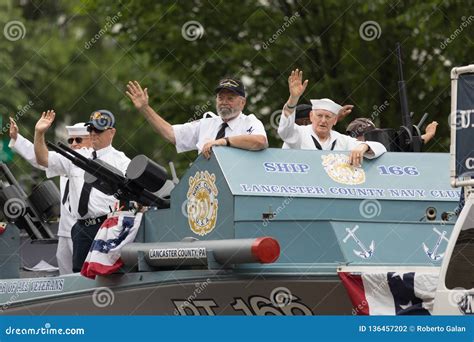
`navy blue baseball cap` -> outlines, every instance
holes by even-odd
[[[225,78],[220,81],[218,85],[215,89],[216,94],[223,89],[226,89],[239,95],[243,97],[246,97],[245,90],[245,88],[243,84],[239,79],[233,78]]]
[[[89,121],[84,124],[86,126],[92,126],[97,129],[100,130],[106,130],[106,129],[115,127],[115,118],[112,112],[109,111],[104,109],[99,110],[95,111],[91,114]]]

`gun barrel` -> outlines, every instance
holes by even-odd
[[[396,48],[397,60],[399,77],[399,81],[403,82],[404,80],[403,70],[402,61],[401,51],[401,47],[400,43],[397,43]]]
[[[424,113],[424,114],[417,126],[418,126],[419,129],[421,129],[421,128],[424,124],[428,116],[428,113]]]
[[[122,200],[132,200],[146,206],[156,206],[159,208],[169,208],[169,201],[163,199],[153,194],[135,182],[120,174],[120,171],[110,166],[104,162],[102,163],[96,160],[89,159],[60,142],[56,146],[50,142],[47,142],[47,146],[56,152],[62,155],[71,161],[76,166],[86,171],[90,176],[85,177],[85,180],[90,183],[99,190],[110,195],[110,191],[105,191],[112,189],[115,197]]]
[[[16,179],[11,172],[7,166],[7,165],[2,162],[0,162],[0,167],[3,174],[9,183],[15,186],[20,191],[22,195],[26,198],[27,196],[23,189],[19,184]]]
[[[170,201],[157,196],[147,190],[144,189],[142,193],[135,197],[136,202],[137,202],[145,206],[155,206],[160,209],[169,208],[170,204]]]
[[[397,43],[396,51],[397,51],[398,70],[399,74],[399,79],[398,86],[400,97],[400,101],[402,116],[402,125],[406,127],[410,132],[413,132],[411,117],[409,112],[408,101],[407,95],[406,86],[403,75],[402,56],[400,43]]]
[[[50,193],[50,198],[45,198],[45,193],[40,190],[34,190],[30,196],[27,196],[25,192],[9,169],[7,165],[0,162],[0,168],[2,175],[7,181],[9,185],[5,182],[1,181],[2,187],[0,194],[0,203],[3,208],[3,215],[8,222],[14,222],[17,227],[26,231],[33,242],[53,243],[57,241],[52,233],[48,224],[42,220],[44,212],[33,205],[32,198],[35,197],[45,206],[54,205],[54,197],[55,193]],[[59,191],[57,191],[57,203],[59,203]],[[43,189],[41,184],[35,189]]]
[[[100,175],[100,177],[108,180],[109,182],[117,184],[121,184],[125,182],[125,177],[114,172],[106,168],[106,167],[95,161],[87,158],[70,148],[66,145],[60,142],[59,141],[57,146],[51,143],[52,142],[47,142],[47,146],[56,152],[62,155],[71,161],[75,165],[89,173],[94,176]]]

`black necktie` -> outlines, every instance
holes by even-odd
[[[320,144],[314,136],[311,136],[315,145],[318,150],[322,150],[322,146]],[[334,148],[337,140],[336,140],[332,143],[330,151],[331,149],[331,152]]]
[[[81,192],[79,201],[78,212],[81,217],[85,216],[87,214],[88,210],[88,204],[92,188],[92,184],[88,183],[84,183]],[[92,151],[92,160],[93,160],[97,159],[97,155],[96,151]]]
[[[63,206],[66,203],[69,192],[69,178],[66,183],[64,192],[62,202]]]
[[[225,130],[228,126],[229,125],[225,122],[223,122],[220,129],[217,134],[215,140],[217,140],[223,138],[225,135]]]

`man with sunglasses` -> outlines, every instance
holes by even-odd
[[[58,230],[58,243],[56,255],[60,275],[68,274],[72,273],[72,264],[73,248],[71,236],[71,229],[76,221],[70,213],[69,194],[69,185],[67,177],[60,177],[60,189],[61,199],[60,216]],[[9,132],[11,140],[8,146],[34,167],[45,171],[45,168],[37,164],[34,149],[33,143],[21,135],[15,121],[10,116],[10,128]],[[66,126],[68,137],[67,142],[72,149],[91,148],[91,141],[87,130],[84,123],[78,123],[71,126]]]
[[[84,182],[84,170],[76,166],[68,159],[56,153],[48,151],[45,141],[45,134],[52,124],[55,117],[54,111],[43,112],[35,127],[35,137],[34,146],[37,163],[47,168],[47,177],[62,175],[69,179],[69,201],[72,215],[76,221],[72,228],[71,233],[73,245],[73,272],[80,272],[96,233],[109,214],[114,208],[118,207],[118,201],[115,197],[107,195],[94,188],[89,184]],[[91,142],[92,148],[82,148],[77,151],[90,159],[98,159],[110,165],[124,174],[130,162],[129,158],[123,153],[112,147],[112,142],[116,132],[114,115],[109,110],[99,110],[92,113],[89,121],[85,123]]]
[[[79,123],[81,130],[86,130],[84,131],[88,134],[87,135],[74,137],[74,136],[68,138],[67,141],[71,148],[75,149],[79,149],[80,148],[85,147],[84,144],[87,143],[87,147],[91,147],[90,140],[89,132],[88,132],[87,128],[84,123]],[[70,135],[69,129],[76,128],[73,126],[66,126],[67,131],[68,129],[68,134]]]

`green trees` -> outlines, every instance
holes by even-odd
[[[350,117],[335,127],[342,131],[350,120],[358,116],[372,117],[380,127],[398,127],[401,123],[399,111],[398,77],[394,52],[396,41],[402,44],[410,110],[415,113],[415,123],[426,112],[431,113],[428,121],[436,120],[440,123],[437,136],[426,148],[430,151],[447,151],[449,144],[450,81],[449,72],[453,66],[472,63],[471,56],[474,19],[465,8],[472,8],[473,1],[427,1],[416,3],[405,1],[253,1],[144,1],[91,1],[53,2],[27,1],[17,4],[4,5],[0,19],[2,24],[18,18],[26,27],[25,37],[16,41],[0,40],[1,79],[3,90],[0,94],[3,115],[31,99],[36,105],[19,124],[21,129],[31,134],[36,115],[44,109],[55,108],[60,121],[84,121],[93,109],[107,108],[116,113],[118,130],[116,145],[131,156],[143,152],[163,164],[170,160],[176,160],[181,171],[195,158],[196,152],[176,155],[175,149],[157,136],[133,108],[123,93],[126,82],[134,78],[149,88],[152,106],[172,123],[182,123],[208,110],[215,111],[213,90],[218,80],[225,75],[236,75],[244,79],[248,92],[247,113],[255,113],[267,126],[271,146],[280,147],[275,128],[279,111],[288,96],[287,79],[292,68],[301,68],[310,82],[304,98],[306,102],[311,98],[329,97],[342,104],[354,104],[355,108]]]

